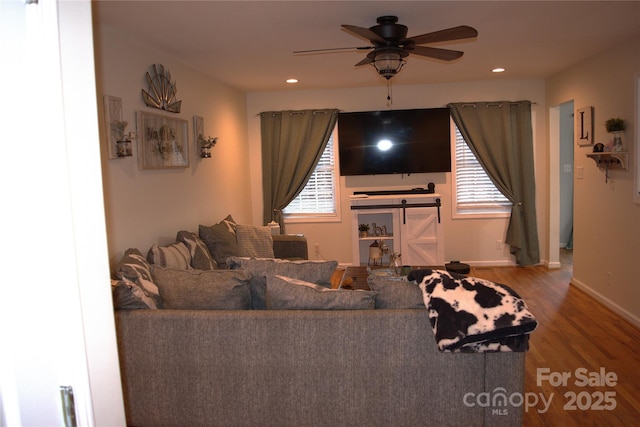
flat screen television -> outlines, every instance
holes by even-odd
[[[338,136],[340,172],[341,176],[451,172],[450,129],[450,114],[448,108],[434,108],[432,109],[421,109],[357,112],[343,112],[338,115]]]

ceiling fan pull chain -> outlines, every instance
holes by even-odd
[[[388,88],[387,105],[389,108],[392,104],[392,86],[391,79],[390,79],[386,81],[388,82]]]

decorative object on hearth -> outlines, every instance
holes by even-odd
[[[389,268],[394,271],[394,274],[399,275],[400,275],[402,266],[402,262],[401,253],[397,252],[392,252],[394,253],[389,254],[390,260]]]
[[[624,148],[622,138],[625,128],[625,121],[618,117],[614,117],[616,118],[611,118],[605,121],[605,127],[608,133],[612,134],[612,151],[616,152],[620,152],[624,151]]]
[[[377,240],[373,240],[375,241],[369,246],[369,265],[381,265],[382,253],[380,246],[380,245]]]
[[[181,101],[176,99],[177,88],[175,80],[171,82],[171,75],[168,69],[165,69],[164,65],[160,64],[153,64],[151,67],[152,75],[147,71],[145,78],[148,85],[147,90],[142,89],[142,97],[145,104],[150,107],[159,109],[174,113],[180,113]]]
[[[380,239],[379,244],[382,256],[387,255],[389,254],[390,248],[388,244],[382,239]]]

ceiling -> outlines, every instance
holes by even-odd
[[[247,92],[360,87],[386,84],[370,65],[355,67],[368,51],[345,51],[330,53],[294,55],[292,51],[315,49],[366,46],[367,42],[348,33],[340,27],[343,23],[367,28],[376,24],[376,17],[395,14],[401,23],[409,27],[408,37],[460,25],[470,25],[479,31],[477,39],[431,46],[465,51],[463,57],[451,63],[410,55],[403,69],[393,80],[394,85],[424,84],[495,79],[522,79],[545,78],[640,32],[640,1],[308,1],[138,1],[94,0],[94,26],[108,25],[171,55],[214,78]],[[506,73],[494,74],[490,70],[498,66],[506,68]],[[295,86],[284,82],[291,76],[300,80]]]

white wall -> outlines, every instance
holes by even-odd
[[[240,222],[251,223],[250,173],[247,141],[246,100],[242,92],[207,77],[172,57],[124,35],[106,26],[96,23],[95,34],[96,64],[101,127],[101,133],[104,125],[101,97],[108,95],[121,98],[124,118],[129,124],[128,130],[135,130],[135,111],[145,111],[180,118],[188,121],[190,148],[190,165],[187,169],[139,170],[137,162],[136,143],[133,143],[134,156],[122,159],[107,160],[104,131],[102,135],[103,147],[102,158],[110,260],[112,265],[120,259],[124,250],[131,247],[140,249],[144,255],[152,244],[167,244],[175,241],[176,233],[182,229],[197,232],[199,224],[210,225],[231,214]],[[181,113],[175,114],[148,107],[142,102],[141,89],[148,89],[144,76],[152,64],[162,64],[169,69],[178,89],[177,98],[182,101]],[[193,134],[193,115],[203,116],[205,136],[219,137],[210,159],[197,159]]]
[[[640,205],[634,203],[634,168],[639,167],[634,162],[634,138],[639,138],[635,133],[635,76],[640,70],[640,35],[612,47],[601,54],[576,65],[548,79],[547,103],[552,107],[573,99],[576,110],[592,105],[594,109],[594,142],[609,142],[603,121],[611,117],[623,117],[627,122],[625,144],[630,153],[631,166],[629,171],[611,170],[609,182],[605,182],[604,171],[597,168],[594,161],[586,156],[593,148],[574,145],[575,168],[583,168],[583,178],[574,180],[574,276],[572,282],[595,295],[632,321],[640,326],[640,291],[637,283],[640,272]]]
[[[349,195],[358,190],[425,187],[428,182],[436,183],[436,192],[443,196],[442,220],[445,232],[445,260],[458,260],[475,264],[505,265],[512,262],[507,247],[496,249],[496,241],[504,241],[507,224],[507,219],[451,219],[451,173],[417,174],[409,176],[366,176],[340,178],[342,219],[340,223],[308,224],[287,224],[287,232],[306,234],[311,249],[317,242],[320,246],[320,252],[326,258],[336,259],[342,263],[352,263],[352,254],[350,236],[352,235],[349,204]],[[547,196],[548,176],[546,169],[547,150],[545,142],[546,130],[545,86],[543,80],[506,80],[498,78],[493,80],[461,83],[393,87],[393,109],[424,108],[442,107],[451,102],[462,102],[506,100],[510,101],[529,100],[536,103],[533,107],[536,171],[538,224],[540,240],[541,258],[546,259],[547,223],[545,216]],[[260,146],[260,119],[258,115],[261,111],[316,108],[336,108],[345,111],[388,110],[386,103],[387,88],[383,79],[377,87],[340,90],[288,91],[284,92],[250,93],[248,97],[248,115],[251,170],[257,172],[252,175],[251,190],[255,200],[253,207],[253,221],[258,225],[262,220],[262,184],[258,171],[261,171]]]

